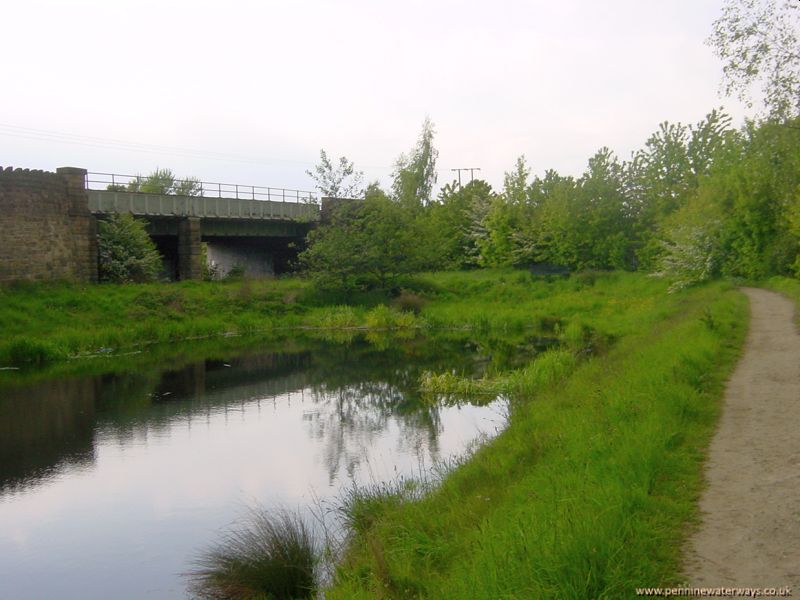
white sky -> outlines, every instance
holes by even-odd
[[[148,173],[157,166],[210,181],[312,189],[314,183],[303,173],[317,162],[320,147],[333,156],[347,155],[371,179],[388,186],[395,158],[413,147],[426,114],[436,125],[440,185],[453,179],[453,167],[481,167],[481,176],[499,188],[504,174],[524,152],[535,174],[552,167],[565,174],[581,174],[590,155],[606,144],[624,160],[665,120],[695,122],[716,106],[724,105],[739,123],[745,113],[739,104],[717,96],[722,66],[705,43],[723,0],[544,0],[479,2],[447,0],[368,0],[158,1],[20,0],[3,4],[0,52],[3,59],[0,99],[0,165],[54,170],[58,166],[80,166],[96,172]],[[105,140],[128,142],[127,149]]]

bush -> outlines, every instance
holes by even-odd
[[[410,312],[419,315],[424,307],[426,303],[425,299],[419,295],[405,289],[400,291],[399,295],[392,301],[392,306],[404,312]]]
[[[99,280],[106,282],[142,282],[155,280],[162,267],[161,257],[145,228],[145,222],[136,219],[130,214],[113,214],[98,223],[98,236]]]

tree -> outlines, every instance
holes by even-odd
[[[106,189],[114,191],[123,191],[165,195],[198,196],[202,195],[202,183],[195,177],[188,177],[184,179],[176,179],[171,169],[157,169],[146,176],[139,175],[126,185],[109,185]]]
[[[530,175],[530,169],[527,164],[525,156],[521,155],[517,160],[513,171],[504,173],[504,181],[503,196],[508,204],[517,205],[525,204],[528,200],[528,178]]]
[[[726,96],[736,95],[749,106],[753,104],[750,89],[760,82],[763,96],[763,103],[771,117],[782,118],[796,116],[800,111],[800,5],[797,0],[726,0],[722,14],[713,24],[713,31],[707,42],[723,62],[723,77],[722,88]]]
[[[396,163],[392,188],[394,199],[406,208],[417,209],[430,202],[434,184],[437,182],[436,163],[438,152],[433,146],[433,139],[435,134],[433,122],[426,116],[416,147],[407,155],[401,154]]]
[[[369,187],[366,199],[347,202],[336,207],[329,223],[311,231],[308,237],[309,248],[299,255],[301,264],[320,287],[345,291],[374,288],[387,289],[393,285],[398,276],[419,269],[419,237],[416,232],[413,215],[398,204],[391,200],[375,185]]]
[[[418,229],[420,233],[420,248],[424,255],[426,268],[456,269],[481,265],[479,241],[487,237],[485,221],[495,195],[488,183],[477,178],[465,185],[460,186],[454,182],[446,185],[441,189],[437,200],[431,202],[418,212],[417,217]]]
[[[112,214],[98,222],[98,238],[99,280],[106,282],[142,282],[154,280],[162,267],[161,257],[145,228],[145,222],[137,219],[127,214]]]
[[[515,242],[515,264],[534,263],[548,263],[564,266],[575,265],[577,258],[575,254],[576,245],[570,236],[576,224],[578,195],[576,182],[573,177],[559,175],[556,171],[548,168],[543,178],[535,177],[529,188],[529,199],[531,210],[525,214],[518,230],[513,235]]]
[[[623,188],[623,169],[614,154],[604,146],[589,161],[587,171],[579,181],[579,196],[581,200],[581,211],[584,215],[578,217],[575,224],[582,223],[581,232],[576,238],[581,238],[580,247],[576,252],[579,268],[631,268],[631,221]]]
[[[334,198],[359,198],[364,196],[363,181],[363,172],[355,170],[354,163],[343,156],[339,158],[338,165],[334,166],[324,149],[320,149],[320,162],[314,167],[314,171],[307,170],[306,172],[315,182],[315,186],[323,196]]]

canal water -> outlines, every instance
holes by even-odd
[[[253,506],[282,506],[307,511],[319,500],[330,501],[348,486],[423,474],[434,465],[460,454],[476,440],[494,435],[505,426],[506,405],[500,398],[482,406],[423,402],[417,391],[419,376],[426,370],[476,375],[496,364],[499,355],[466,340],[418,339],[379,344],[356,338],[344,344],[294,340],[288,345],[197,361],[175,361],[152,368],[120,368],[108,374],[0,384],[0,599],[186,599],[186,576],[194,560]]]

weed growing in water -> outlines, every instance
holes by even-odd
[[[365,323],[368,328],[385,329],[409,328],[417,326],[417,320],[413,313],[405,312],[401,312],[385,305],[379,305],[368,312],[365,316]]]
[[[490,401],[500,395],[506,395],[524,399],[532,397],[535,393],[568,377],[574,370],[577,364],[577,358],[572,351],[564,349],[551,349],[539,355],[525,367],[494,378],[484,376],[480,379],[473,379],[448,372],[437,374],[426,372],[420,377],[420,389],[424,396],[432,400],[443,396],[446,402],[456,401],[465,398],[470,398],[475,405],[474,398],[487,397]]]

